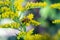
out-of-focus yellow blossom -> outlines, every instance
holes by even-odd
[[[5,12],[1,14],[1,18],[9,18],[14,19],[15,17],[19,17],[18,14],[18,12],[6,11],[8,12]]]
[[[23,8],[22,4],[24,0],[15,0],[14,4],[15,8],[19,11],[23,11],[24,10],[24,6]]]
[[[24,38],[26,34],[26,32],[22,31],[23,32],[19,32],[17,36],[17,39],[19,40],[22,36]]]
[[[10,8],[6,7],[1,7],[1,11],[3,12],[10,11]]]
[[[0,1],[0,5],[4,4],[2,3],[4,2]]]
[[[22,19],[22,23],[25,23],[28,27],[30,25],[30,21],[33,19],[34,15],[32,13],[30,14],[27,16],[26,16]]]
[[[2,16],[2,18],[8,18],[9,16],[8,15],[3,13]]]
[[[0,25],[2,29],[3,28],[19,28],[20,26],[20,24],[15,22],[14,23],[8,24]]]
[[[13,19],[17,17],[18,17],[18,12],[15,11],[14,13],[11,9],[11,6],[10,5],[7,5],[9,6],[5,5],[5,2],[8,4],[8,2],[12,1],[10,0],[6,0],[2,1],[2,0],[0,1],[4,3],[3,4],[1,7],[0,11],[1,15],[0,13],[2,19],[3,18],[9,18]]]
[[[26,23],[26,26],[30,26],[30,23]]]
[[[9,5],[10,3],[10,1],[8,0],[4,0],[6,1],[3,1],[5,5]]]
[[[28,40],[50,40],[49,37],[50,39],[49,35],[43,34],[45,35],[39,34],[34,34],[34,36],[31,32],[31,34],[27,33],[25,38],[23,39]],[[27,34],[28,34],[28,35],[27,36]]]
[[[24,39],[28,36],[26,35],[31,35],[32,34],[34,29],[30,30],[29,32],[25,32],[23,31],[18,33],[17,38],[19,40],[22,36]]]
[[[28,10],[29,9],[31,4],[29,3],[31,2],[27,2],[26,7],[25,5],[25,10]]]
[[[9,27],[9,24],[5,24],[1,27],[4,28],[4,27],[7,28]]]
[[[45,2],[35,2],[37,3],[31,2],[27,2],[26,7],[25,5],[25,9],[27,9],[27,10],[31,8],[35,8],[44,7],[48,4]]]
[[[20,32],[17,37],[18,39],[19,40],[20,40],[21,36],[24,40],[49,40],[49,36],[45,34],[46,35],[36,34],[32,34],[34,29],[31,30],[27,32]]]
[[[16,13],[12,12],[9,12],[12,14],[9,15],[11,19],[14,19],[14,14]]]
[[[36,35],[29,35],[31,36],[27,35],[26,34],[25,40],[42,40],[42,35],[38,34],[34,34]]]
[[[55,8],[60,9],[60,3],[54,3],[56,4],[51,4],[51,8]]]
[[[0,5],[9,5],[10,4],[10,0],[0,0]]]
[[[14,5],[15,7],[22,6],[22,4],[24,0],[15,0],[14,3]]]
[[[34,29],[29,30],[26,34],[28,35],[31,35],[32,34]]]
[[[29,26],[31,23],[37,26],[37,25],[41,24],[40,23],[34,20],[33,21],[34,15],[32,13],[30,14],[27,16],[26,16],[22,19],[22,23],[26,24],[26,26]]]
[[[26,17],[30,20],[31,20],[35,17],[34,16],[32,13],[30,14]]]
[[[9,11],[5,12],[1,14],[1,18],[9,18],[10,13],[8,12]]]
[[[24,0],[15,0],[15,3],[19,3],[20,4],[24,2]]]
[[[40,25],[40,23],[34,20],[31,20],[31,23],[36,26],[39,25]]]
[[[16,23],[11,23],[11,28],[19,28],[20,26],[20,24],[15,22]]]
[[[60,23],[60,20],[55,20],[53,21],[51,22],[53,23]]]
[[[23,5],[22,7],[21,5],[16,7],[18,11],[24,11]]]
[[[13,19],[17,17],[19,17],[18,14],[18,12],[14,13],[15,12],[11,12],[9,16],[10,16],[11,19]]]
[[[43,4],[43,7],[46,7],[47,5],[47,3],[45,1]]]

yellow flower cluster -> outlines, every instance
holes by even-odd
[[[20,32],[17,37],[18,40],[20,40],[21,36],[24,40],[49,40],[50,36],[49,38],[49,35],[45,34],[44,35],[38,34],[32,34],[34,29],[31,30],[27,32]]]
[[[38,34],[34,34],[36,35],[32,35],[28,36],[28,34],[25,39],[26,40],[42,40],[42,35]]]
[[[2,3],[4,2],[0,1],[0,5],[4,4]]]
[[[33,29],[29,31],[28,31],[25,36],[24,40],[44,40],[42,39],[47,40],[48,40],[49,36],[50,35],[43,34],[45,35],[37,34],[32,35],[34,29]]]
[[[24,0],[14,0],[13,5],[16,9],[16,10],[20,11],[24,11],[30,9],[30,8],[34,8],[38,7],[36,8],[40,7],[44,7],[48,4],[45,2],[35,2],[37,3],[31,2],[27,2],[27,3],[24,7],[23,4]],[[12,5],[11,2],[12,4],[11,0],[1,0],[0,3],[2,6],[11,6]]]
[[[31,2],[27,2],[27,4],[23,7],[22,3],[25,1],[22,0],[18,0],[14,2],[14,7],[15,5],[16,9],[22,11],[27,10],[31,8],[35,8],[38,7],[36,8],[41,7],[45,7],[47,5],[46,2],[35,2],[37,3]]]
[[[5,12],[11,11],[9,7],[4,7],[6,6],[2,7],[1,8],[0,10],[2,13]]]
[[[0,0],[0,5],[10,5],[10,0]]]
[[[24,9],[22,5],[22,4],[24,0],[15,0],[14,3],[15,8],[19,11],[23,11]]]
[[[41,24],[40,23],[34,20],[33,21],[34,15],[32,13],[30,14],[27,16],[25,16],[22,20],[22,24],[23,22],[26,26],[30,26],[28,25],[32,24],[36,26]]]
[[[26,17],[30,20],[31,20],[35,17],[34,16],[32,13],[30,14]]]
[[[25,40],[49,40],[49,37],[46,35],[37,34],[33,35],[26,35]]]
[[[31,2],[27,2],[26,7],[25,5],[25,9],[27,9],[27,10],[31,8],[37,8],[44,7],[48,4],[45,2],[35,2],[37,3]]]
[[[29,30],[31,31],[26,32],[22,31],[23,32],[18,33],[17,38],[19,40],[22,36],[24,39],[28,36],[26,35],[31,35],[32,34],[34,29]]]
[[[0,19],[3,18],[8,18],[15,19],[13,18],[18,17],[18,12],[14,12],[12,11],[10,6],[11,0],[0,0],[0,5],[1,3],[0,8]],[[11,3],[11,5],[12,5],[12,4]]]
[[[27,2],[25,6],[23,6],[23,4],[24,0],[14,0],[13,4],[15,5],[13,5],[16,9],[16,10],[20,11],[24,11],[30,9],[31,8],[35,8],[46,7],[47,5],[47,3],[45,2]],[[11,0],[1,0],[0,3],[0,7],[1,5],[4,6],[11,6],[12,4],[11,5]],[[51,7],[52,8],[56,8],[60,9],[60,3],[54,3],[56,4],[52,4]]]
[[[8,24],[0,25],[0,28],[19,28],[20,26],[20,24],[15,22],[14,23]]]
[[[17,17],[18,17],[18,12],[15,13],[11,11],[6,11],[8,12],[5,12],[1,14],[0,13],[0,18],[9,18],[13,19]]]
[[[31,23],[36,26],[39,25],[40,25],[40,23],[34,20],[31,20]]]
[[[22,31],[24,32],[19,32],[17,36],[17,39],[19,40],[20,38],[25,36],[26,32]]]
[[[56,4],[52,4],[51,7],[51,8],[55,8],[60,9],[60,3],[54,3]]]
[[[60,23],[60,20],[55,20],[53,21],[51,22],[53,23]]]

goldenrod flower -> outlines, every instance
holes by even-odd
[[[26,26],[30,26],[30,24],[28,23],[26,23]]]
[[[46,40],[49,40],[49,36],[45,34],[46,35],[36,34],[32,35],[34,34],[32,34],[34,29],[31,30],[27,32],[25,32],[23,31],[18,34],[17,39],[20,40],[21,36],[24,40],[44,40],[42,39]]]
[[[20,24],[18,23],[12,23],[11,26],[13,28],[19,28],[20,26]]]
[[[9,18],[14,19],[15,17],[19,17],[18,14],[18,12],[7,11],[1,14],[1,18]]]
[[[28,27],[30,25],[30,21],[33,19],[34,15],[32,14],[28,14],[30,15],[26,16],[22,19],[22,23],[26,24]]]
[[[22,4],[24,0],[15,0],[14,5],[18,11],[23,11],[24,10],[24,6],[23,8]]]
[[[9,16],[8,15],[3,13],[2,16],[2,18],[8,18]]]
[[[25,40],[27,36],[31,37],[28,35],[31,35],[34,29],[30,30],[29,32],[25,32],[23,31],[19,33],[18,32],[17,39],[19,40],[22,36],[24,39]]]
[[[17,36],[17,39],[20,40],[21,37],[25,37],[26,33],[27,32],[21,31],[23,32],[19,32]]]
[[[0,1],[0,5],[4,4],[3,3],[3,1]]]
[[[30,14],[27,16],[26,16],[22,19],[22,23],[26,24],[28,27],[32,22],[32,24],[37,26],[37,25],[41,24],[40,23],[34,20],[33,21],[34,15],[32,13]]]
[[[24,2],[24,0],[15,0],[15,3],[19,3],[20,4]]]
[[[16,7],[18,11],[23,11],[24,9],[22,5]]]
[[[6,7],[1,7],[1,11],[3,12],[7,12],[10,11],[10,8]]]
[[[40,25],[40,23],[34,20],[31,20],[31,23],[36,26],[39,25]]]
[[[15,22],[14,23],[8,24],[0,25],[2,28],[19,28],[20,26],[20,24]]]
[[[43,7],[46,7],[47,5],[47,3],[45,1],[43,4]]]
[[[30,14],[26,17],[30,20],[31,20],[35,17],[34,16],[32,13]]]
[[[52,4],[51,7],[51,8],[55,8],[60,9],[60,3],[54,3],[56,4]]]
[[[9,5],[11,2],[8,0],[4,0],[6,1],[3,1],[5,5]]]
[[[26,11],[27,10],[31,8],[37,8],[46,7],[47,5],[47,3],[45,2],[35,2],[37,3],[31,2],[27,2],[26,6],[25,7]]]
[[[55,20],[53,21],[51,22],[53,23],[60,23],[60,20]]]

